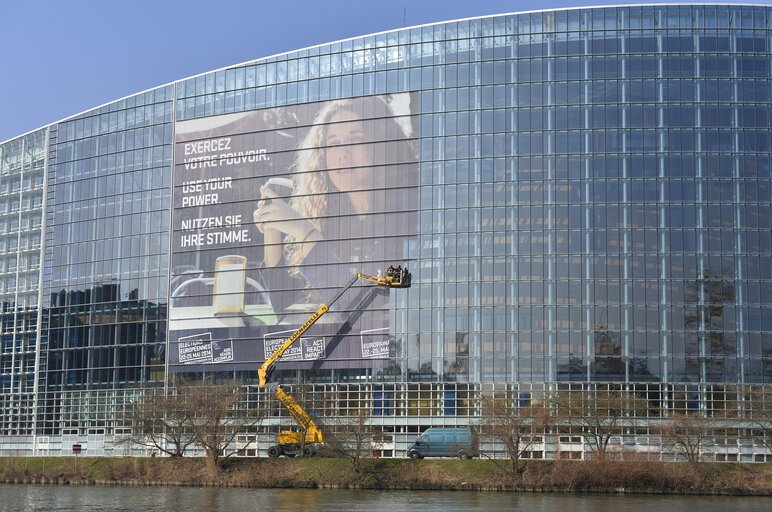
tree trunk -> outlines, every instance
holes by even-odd
[[[218,456],[214,451],[209,448],[205,449],[206,459],[206,466],[208,474],[211,478],[215,478],[218,476],[219,472]]]

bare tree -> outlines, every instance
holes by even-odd
[[[555,408],[560,419],[560,423],[579,428],[585,436],[586,441],[596,459],[605,460],[607,456],[609,444],[613,436],[622,434],[629,419],[633,418],[645,410],[645,401],[632,393],[608,389],[590,389],[575,392],[558,394],[554,401]]]
[[[768,450],[772,451],[772,389],[766,388],[762,388],[754,391],[748,394],[747,406],[747,417],[754,431],[753,438]]]
[[[182,457],[189,446],[198,445],[204,450],[209,474],[214,478],[226,460],[236,453],[236,449],[229,449],[238,434],[255,425],[263,416],[262,409],[267,400],[255,401],[252,408],[245,407],[245,391],[235,383],[214,384],[210,379],[196,382],[182,382],[170,390],[168,395],[147,395],[129,406],[124,416],[124,423],[131,426],[132,432],[119,442],[131,446],[138,445],[156,449],[173,457]]]
[[[204,449],[209,475],[214,477],[218,474],[226,460],[237,452],[231,446],[238,433],[254,425],[260,418],[259,409],[249,409],[242,407],[244,395],[243,389],[237,383],[212,384],[209,380],[199,384],[185,384],[179,387],[177,396],[190,416],[190,430],[195,443]]]
[[[349,460],[355,473],[361,474],[370,468],[365,461],[372,458],[374,438],[381,432],[372,425],[370,411],[363,409],[359,409],[349,416],[338,418],[333,424],[329,425],[332,429],[331,435],[327,437],[327,443],[334,453]]]
[[[701,456],[701,449],[707,438],[712,435],[713,430],[710,419],[701,416],[697,414],[686,415],[684,414],[676,413],[671,416],[669,423],[659,428],[659,432],[662,437],[664,446],[670,448],[689,462],[693,464],[700,462]]]
[[[483,409],[481,421],[481,426],[484,431],[503,445],[509,464],[505,470],[512,480],[519,478],[525,470],[528,462],[522,458],[526,452],[530,450],[538,437],[545,435],[545,428],[549,422],[549,412],[546,408],[538,406],[518,407],[514,399],[492,398],[483,401]],[[497,459],[492,459],[497,463]]]
[[[123,418],[124,423],[131,427],[131,434],[120,439],[119,443],[128,446],[140,446],[157,450],[172,457],[182,457],[187,449],[194,441],[191,430],[191,411],[182,405],[177,397],[147,394],[140,397],[136,402],[129,404]]]

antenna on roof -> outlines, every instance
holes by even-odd
[[[405,6],[403,9],[403,27],[406,27],[407,23],[406,19],[407,17],[407,9]]]

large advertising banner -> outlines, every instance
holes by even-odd
[[[415,140],[417,128],[418,95],[403,93],[281,107],[177,122],[175,135],[172,256],[169,320],[169,366],[172,371],[254,370],[323,303],[328,303],[357,272],[376,275],[392,265],[407,266],[408,247],[417,237],[418,161]],[[408,293],[358,281],[279,361],[278,369],[384,368],[395,355],[389,320],[395,293]]]

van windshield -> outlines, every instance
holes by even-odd
[[[428,436],[422,435],[416,440],[416,443],[423,443],[427,442],[428,438],[426,437]]]

